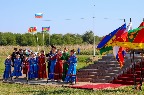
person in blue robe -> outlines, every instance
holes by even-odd
[[[16,76],[15,79],[16,79],[20,76],[22,76],[22,71],[21,73],[22,69],[22,64],[21,59],[19,53],[17,56],[16,54],[16,59],[14,59],[14,69],[12,73],[12,76]]]
[[[29,60],[29,67],[28,78],[31,79],[38,78],[38,60],[35,55],[34,52],[31,56],[31,58]]]
[[[51,65],[50,66],[49,79],[53,81],[54,79],[54,71],[57,59],[56,58],[56,47],[53,47],[52,49],[52,53],[50,59]]]
[[[3,80],[6,81],[4,80],[9,80],[7,79],[11,77],[11,68],[12,62],[10,54],[5,61],[4,64],[5,64],[5,68],[3,76]]]
[[[76,70],[77,62],[77,58],[75,54],[75,51],[73,50],[71,50],[70,55],[70,57],[68,61],[69,65],[69,67],[65,80],[65,82],[68,82],[66,83],[71,82],[73,84],[75,84],[76,80]]]

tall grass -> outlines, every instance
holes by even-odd
[[[35,52],[42,50],[45,50],[46,54],[47,53],[50,51],[51,47],[50,46],[46,47],[47,46],[43,47],[45,46],[36,46],[38,47],[30,46],[0,46],[0,56],[6,56],[12,53],[14,48],[23,49],[29,49]],[[77,50],[79,47],[81,51],[81,55],[92,55],[93,53],[93,45],[87,44],[89,45],[67,45],[59,46],[57,45],[56,47],[62,50],[66,47],[70,50],[73,49],[77,52]],[[96,53],[98,52],[97,50]]]

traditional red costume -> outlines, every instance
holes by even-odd
[[[54,79],[57,80],[61,80],[62,78],[63,68],[63,64],[61,59],[62,55],[61,53],[60,53],[56,55],[57,63],[56,61],[55,70],[55,74]]]
[[[42,54],[38,57],[38,78],[47,78],[46,69],[45,56],[46,55]]]
[[[28,58],[25,58],[23,62],[23,74],[27,74],[29,66]]]

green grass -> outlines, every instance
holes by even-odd
[[[90,90],[73,89],[64,87],[44,86],[36,85],[31,85],[23,84],[25,85],[19,84],[14,84],[2,83],[0,80],[0,95],[143,95],[144,91],[139,92],[139,91],[134,92],[132,88],[132,86],[127,87],[123,87],[116,89],[99,90],[94,90],[96,91]],[[4,57],[0,57],[0,76],[2,76],[4,68],[4,64],[3,63],[5,58]],[[82,68],[86,66],[86,63],[82,62],[78,62],[77,69],[78,69]],[[83,56],[80,55],[81,59]],[[141,88],[144,89],[144,86]]]
[[[143,95],[144,91],[138,92],[139,91],[134,92],[132,88],[132,86],[128,87],[123,87],[116,89],[99,90],[88,90],[74,89],[62,87],[47,86],[33,85],[29,85],[13,84],[9,84],[0,82],[0,95]]]

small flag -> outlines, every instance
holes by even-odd
[[[37,31],[37,27],[30,27],[28,30],[28,32],[32,33]]]
[[[35,18],[43,18],[43,13],[36,13],[35,16]]]
[[[42,27],[42,32],[46,32],[50,31],[50,26],[48,27]]]

